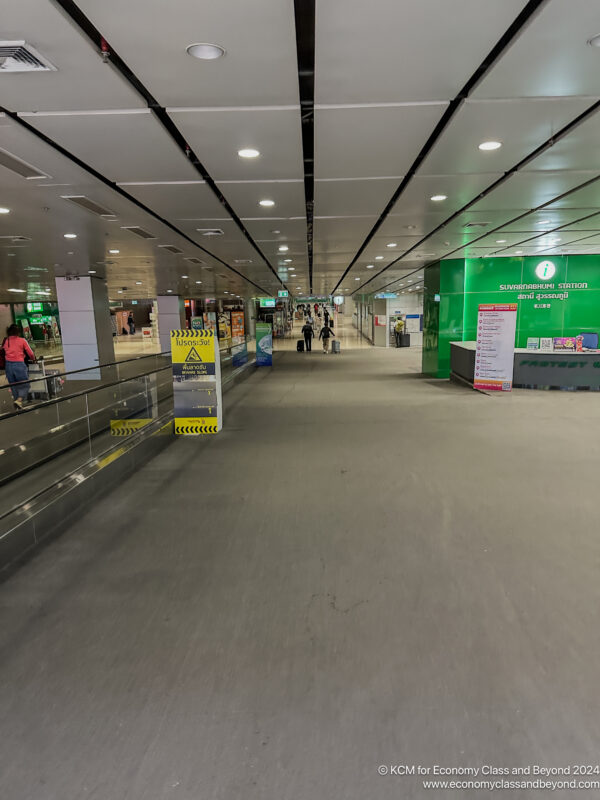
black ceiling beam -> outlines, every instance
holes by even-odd
[[[307,241],[309,284],[309,295],[313,290],[313,233],[314,211],[314,105],[315,65],[315,0],[294,0],[294,4],[298,73],[303,153],[304,181],[307,230]]]
[[[227,214],[231,217],[248,242],[263,260],[281,284],[285,285],[269,260],[250,234],[241,220],[227,200],[206,168],[189,145],[165,109],[112,47],[73,0],[53,0],[89,39],[99,52],[122,76],[142,98],[176,144],[215,195]]]
[[[8,117],[82,169],[86,171],[99,181],[152,217],[210,257],[234,273],[243,280],[266,294],[272,295],[256,283],[194,240],[175,225],[154,211],[125,190],[116,183],[112,181],[49,137],[27,122],[15,112],[0,106],[0,112]]]
[[[547,0],[529,0],[520,13],[478,67],[455,97],[450,101],[449,105],[386,206],[375,224],[365,239],[333,290],[336,291],[371,241],[414,176],[421,165],[432,150],[460,108],[468,97],[527,24]]]
[[[600,110],[600,100],[590,106],[560,130],[536,148],[475,197],[456,211],[411,247],[362,284],[361,288],[374,280],[419,247],[435,234],[440,231],[450,223],[474,205],[487,196],[528,164],[569,134],[576,128]],[[588,185],[586,181],[582,186]]]
[[[582,183],[542,204],[521,214],[482,234],[469,242],[458,247],[439,257],[415,269],[406,276],[395,278],[381,287],[376,291],[382,291],[408,276],[424,269],[462,250],[471,246],[482,239],[504,229],[508,226],[532,214],[541,210],[563,198],[588,186],[600,181],[600,175]],[[564,229],[578,222],[600,215],[600,210],[563,224],[547,231],[542,231],[533,236],[522,240],[506,248],[501,248],[495,251],[494,254],[513,249],[521,244],[531,241]],[[367,282],[354,291],[359,292]],[[582,239],[591,238],[591,236],[582,238]]]

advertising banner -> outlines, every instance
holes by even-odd
[[[216,330],[216,312],[204,312],[203,316],[204,320],[204,328],[210,330]]]
[[[222,428],[222,409],[220,361],[217,338],[214,331],[205,329],[199,330],[171,330],[171,347],[174,397],[174,413],[175,433],[186,435],[215,434]]]
[[[231,332],[233,343],[238,344],[244,341],[245,328],[244,323],[244,311],[231,311]]]
[[[553,337],[553,347],[554,351],[575,351],[577,348],[576,337]]]
[[[218,321],[219,339],[226,340],[231,338],[231,321],[230,312],[226,311],[218,313]]]
[[[256,366],[272,366],[272,328],[271,324],[262,322],[256,322]]]
[[[190,325],[193,330],[200,330],[205,327],[204,320],[204,316],[195,316],[190,318]]]
[[[512,391],[517,307],[516,302],[507,304],[480,304],[478,313],[475,366],[474,388],[490,391]]]

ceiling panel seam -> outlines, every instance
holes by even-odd
[[[450,103],[392,197],[334,288],[335,292],[364,251],[389,214],[425,159],[429,154],[469,95],[481,81],[518,35],[532,19],[533,17],[548,0],[530,0],[491,50],[459,92]]]
[[[243,234],[246,239],[263,260],[283,287],[284,283],[266,256],[258,246],[203,164],[189,145],[165,109],[157,100],[121,57],[115,52],[99,31],[73,0],[53,0],[87,37],[98,50],[144,100],[152,112],[193,167],[198,172]]]

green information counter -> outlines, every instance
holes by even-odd
[[[547,352],[515,348],[514,359],[513,388],[575,390],[579,389],[600,391],[600,351],[568,352]],[[450,365],[451,377],[472,384],[474,380],[476,341],[452,342],[450,346]]]

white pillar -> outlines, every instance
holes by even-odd
[[[104,279],[88,276],[75,279],[56,277],[56,284],[65,371],[70,372],[115,362],[113,338],[107,290]],[[85,373],[80,376],[81,380],[100,379],[100,370]]]
[[[158,328],[161,352],[170,352],[171,346],[171,342],[170,331],[184,328],[185,317],[183,300],[179,296],[171,295],[157,296]]]

